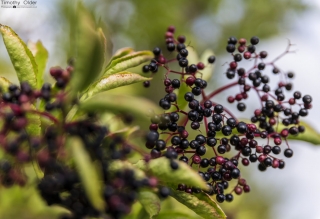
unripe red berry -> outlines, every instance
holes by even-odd
[[[250,59],[251,57],[251,53],[247,51],[247,53],[246,51],[243,55],[244,59]]]

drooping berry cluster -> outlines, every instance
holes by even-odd
[[[45,82],[40,90],[34,89],[26,82],[22,82],[20,86],[10,85],[7,90],[2,89],[0,101],[0,115],[2,123],[0,134],[0,144],[5,152],[4,156],[0,159],[0,184],[7,187],[17,184],[24,187],[28,179],[22,166],[29,163],[40,168],[44,176],[39,178],[37,182],[37,188],[48,205],[56,204],[61,205],[71,211],[73,215],[63,217],[76,219],[81,218],[102,216],[100,212],[92,206],[84,189],[77,168],[69,160],[67,145],[67,139],[73,136],[80,138],[87,152],[93,160],[99,164],[103,173],[103,181],[104,187],[101,195],[104,199],[106,208],[104,213],[108,213],[108,218],[120,218],[131,211],[131,206],[136,200],[139,190],[144,187],[154,188],[158,186],[157,179],[147,176],[142,178],[135,175],[134,171],[126,168],[115,170],[110,169],[110,165],[117,160],[125,160],[134,148],[121,134],[111,133],[108,128],[99,124],[99,115],[89,112],[78,120],[68,121],[66,113],[79,101],[70,102],[68,98],[68,83],[71,76],[73,67],[69,66],[66,70],[56,67],[50,69],[50,74],[57,80],[53,86]],[[40,122],[35,115],[39,116],[43,122],[43,133],[35,133],[31,130],[39,128],[34,126]],[[161,197],[169,196],[169,188],[163,187],[158,189]],[[123,115],[124,122],[130,122],[131,118]]]
[[[286,100],[284,92],[292,90],[292,83],[287,81],[293,77],[293,72],[285,73],[275,66],[275,62],[290,51],[291,43],[285,52],[269,63],[264,61],[268,54],[265,50],[257,54],[256,47],[259,42],[259,37],[251,37],[249,46],[246,39],[238,40],[234,37],[229,37],[226,49],[233,57],[226,72],[227,78],[236,80],[231,83],[217,89],[208,94],[204,93],[208,83],[201,78],[201,71],[215,62],[216,56],[208,56],[208,63],[188,63],[188,49],[185,43],[186,39],[184,36],[174,37],[175,27],[169,27],[165,35],[167,52],[163,52],[158,46],[153,50],[154,58],[149,65],[143,66],[143,72],[149,72],[156,73],[161,66],[166,71],[164,82],[165,96],[159,101],[159,105],[165,112],[159,115],[152,115],[150,129],[146,139],[146,147],[151,150],[151,157],[155,159],[164,155],[171,160],[170,164],[173,170],[179,168],[176,158],[199,170],[199,174],[208,184],[207,194],[215,195],[218,202],[226,201],[231,202],[233,198],[233,193],[239,195],[243,192],[250,192],[250,187],[240,173],[240,163],[245,166],[258,161],[258,168],[262,171],[269,167],[283,169],[285,165],[284,161],[273,156],[280,154],[283,147],[285,157],[292,157],[293,153],[287,142],[288,135],[296,135],[305,130],[299,121],[299,117],[307,116],[312,100],[311,95],[303,95],[298,91],[294,92],[293,97]],[[259,96],[260,106],[249,107],[252,109],[257,108],[251,121],[239,121],[230,110],[221,104],[214,102],[214,97],[219,94],[234,86],[239,86],[241,92],[230,95],[227,99],[229,103],[238,102],[237,107],[238,111],[243,111],[247,108],[243,101],[249,97],[249,91],[253,91]],[[269,79],[270,75],[265,70],[267,66],[272,66],[272,74],[278,74],[280,79],[278,86],[272,90]],[[189,89],[184,93],[179,92],[187,103],[187,110],[179,107],[185,103],[179,101],[175,91],[180,89],[183,82]],[[196,188],[189,187],[181,182],[177,189],[189,193],[202,191]],[[237,65],[244,59],[254,63],[250,69],[244,69]],[[235,185],[231,191],[225,192],[229,187],[229,181],[236,180]],[[173,70],[171,63],[179,63],[180,70]],[[172,75],[178,75],[178,78],[168,77]],[[266,141],[258,142],[258,139],[266,139]],[[275,146],[270,146],[272,138]],[[163,55],[169,52],[169,56]],[[285,145],[281,145],[284,140]],[[148,87],[149,83],[144,85]]]

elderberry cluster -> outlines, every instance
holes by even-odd
[[[233,194],[239,195],[243,192],[250,192],[250,187],[241,175],[240,166],[245,166],[258,161],[258,169],[263,171],[270,167],[284,169],[285,161],[274,156],[280,154],[282,149],[286,158],[292,157],[293,153],[287,142],[288,135],[296,135],[304,131],[304,127],[300,125],[299,118],[308,115],[308,111],[311,107],[312,99],[310,95],[302,95],[299,91],[295,91],[292,97],[286,100],[285,91],[291,91],[293,86],[289,79],[293,78],[293,72],[286,73],[280,70],[275,64],[278,59],[290,52],[290,43],[285,52],[271,62],[263,62],[268,55],[266,51],[256,53],[256,47],[259,42],[259,37],[251,37],[249,46],[246,39],[237,40],[234,36],[228,39],[226,50],[233,56],[226,73],[227,78],[236,80],[207,94],[205,89],[209,83],[201,78],[203,69],[215,63],[216,57],[212,56],[208,57],[207,63],[188,63],[188,48],[185,44],[186,38],[182,36],[174,37],[175,28],[170,26],[165,34],[166,42],[166,51],[157,47],[153,50],[154,58],[149,65],[142,66],[144,74],[149,72],[156,73],[161,67],[165,70],[164,87],[165,95],[159,102],[159,106],[163,109],[164,113],[152,116],[148,134],[146,136],[146,146],[150,151],[151,157],[155,159],[164,156],[169,159],[172,170],[180,168],[176,159],[186,163],[199,171],[199,175],[207,182],[208,188],[205,192],[211,195],[215,195],[218,202],[233,201]],[[249,91],[255,92],[259,97],[261,107],[256,109],[251,120],[239,121],[227,107],[214,101],[214,96],[234,86],[240,86],[240,92],[229,96],[227,99],[229,103],[238,102],[237,107],[238,111],[243,111],[247,108],[243,101],[249,97]],[[180,183],[177,189],[189,193],[198,193],[202,190]],[[278,86],[272,90],[269,77],[275,74],[280,76]],[[248,69],[242,68],[237,65],[244,59],[254,63],[252,67]],[[272,75],[268,74],[266,70],[268,66],[272,66]],[[188,90],[181,93],[182,84],[187,86]],[[175,71],[173,63],[178,63],[180,69]],[[186,103],[187,108],[179,108]],[[183,95],[184,99],[178,98],[177,92],[179,96]],[[143,85],[149,87],[149,81]],[[271,138],[275,146],[271,146]],[[257,139],[267,139],[261,142]]]
[[[0,115],[2,122],[0,133],[0,144],[6,153],[0,160],[0,184],[7,187],[17,184],[24,187],[28,180],[23,168],[23,164],[31,164],[40,168],[44,175],[35,182],[43,199],[50,205],[60,205],[71,211],[72,215],[62,217],[66,219],[76,219],[90,217],[99,217],[102,213],[107,214],[109,218],[120,218],[131,211],[132,204],[136,201],[138,193],[141,188],[154,188],[158,187],[157,179],[153,177],[138,177],[133,170],[126,168],[114,170],[109,167],[115,160],[125,160],[134,147],[120,134],[111,133],[108,128],[99,124],[99,115],[90,112],[76,120],[68,122],[65,115],[78,101],[71,102],[67,97],[69,80],[74,67],[70,66],[65,70],[59,67],[50,68],[50,73],[57,82],[52,86],[46,82],[40,89],[33,89],[28,82],[22,82],[20,86],[10,84],[6,90],[2,88],[0,99]],[[103,179],[103,190],[101,195],[105,202],[104,212],[100,212],[91,205],[86,192],[80,179],[79,173],[74,164],[69,163],[67,139],[73,136],[79,137],[91,159],[101,167]],[[33,133],[31,129],[36,129],[37,119],[39,115],[45,127],[43,133]],[[158,188],[161,198],[168,196],[170,191],[166,187]],[[125,122],[131,122],[132,118],[126,115],[121,117]],[[38,108],[40,104],[44,110]]]

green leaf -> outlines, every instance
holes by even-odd
[[[136,164],[135,165],[139,168],[146,171],[148,170],[152,173],[151,174],[155,176],[164,183],[169,183],[171,186],[173,182],[177,187],[178,184],[183,182],[185,184],[189,186],[192,186],[203,189],[207,189],[208,188],[205,182],[196,171],[191,168],[190,166],[185,163],[180,161],[175,161],[180,163],[179,164],[179,168],[177,170],[173,171],[170,166],[170,160],[164,157],[162,157],[150,161],[147,165],[144,161],[140,161]]]
[[[12,63],[16,71],[18,78],[20,82],[28,81],[30,85],[34,88],[36,88],[37,82],[37,78],[38,70],[36,62],[34,57],[31,52],[26,45],[19,37],[10,27],[6,26],[0,24],[0,31],[3,37],[3,40],[6,47]]]
[[[301,121],[299,121],[299,124],[305,127],[305,132],[303,133],[299,133],[299,134],[295,136],[291,135],[288,136],[288,139],[297,140],[299,140],[311,143],[315,145],[320,145],[320,133],[317,132],[314,127],[313,127],[305,122]]]
[[[37,88],[41,88],[41,87],[43,84],[44,80],[44,76],[47,62],[48,58],[48,52],[44,46],[43,45],[41,41],[37,41],[36,43],[29,42],[28,44],[28,48],[30,49],[32,53],[35,58],[36,63],[38,67],[37,76],[36,74],[37,82]]]
[[[219,205],[208,195],[204,193],[200,193],[192,195],[191,194],[176,190],[172,190],[171,192],[171,196],[181,203],[185,205],[196,213],[204,218],[221,219],[226,218],[226,216]]]
[[[315,145],[320,145],[320,133],[317,132],[316,129],[309,124],[303,121],[299,121],[299,125],[304,126],[305,128],[305,132],[301,133],[300,133],[297,135],[293,135],[289,134],[287,138],[293,140],[298,140],[307,142],[311,143]],[[281,130],[286,129],[288,129],[292,126],[285,126],[282,124],[278,124],[277,129],[276,127],[277,132],[281,132]],[[241,119],[238,121],[243,121],[247,123],[252,123],[250,120],[246,119]]]
[[[151,80],[151,78],[147,78],[142,76],[141,75],[125,71],[126,72],[122,72],[111,75],[106,76],[101,78],[96,82],[91,85],[87,93],[88,97],[92,96],[98,93],[116,88],[132,84],[149,80]]]
[[[138,52],[133,52],[119,58],[113,59],[109,65],[106,68],[104,72],[104,76],[114,74],[139,65],[147,61],[152,59],[154,55],[153,54],[151,51],[140,51]]]
[[[80,103],[79,109],[88,112],[106,112],[119,114],[120,113],[125,113],[129,112],[138,119],[143,119],[145,120],[150,118],[146,117],[151,109],[157,113],[163,111],[156,105],[152,102],[146,99],[132,96],[117,95],[115,94],[100,93]]]
[[[11,83],[8,79],[4,77],[0,77],[0,87],[2,91],[6,91]]]
[[[206,66],[203,70],[199,71],[202,73],[202,79],[208,81],[210,80],[213,74],[214,70],[214,65],[208,63],[208,57],[209,57],[215,54],[214,53],[211,49],[208,49],[204,51],[201,56],[200,61],[204,63]]]
[[[27,133],[32,136],[39,136],[41,133],[41,120],[40,115],[33,113],[28,113],[26,116],[28,120],[28,124],[26,128]],[[29,106],[34,110],[36,109],[33,105]]]
[[[174,211],[164,211],[166,212],[161,212],[157,217],[157,219],[195,219],[194,215],[190,215],[182,212]],[[201,219],[203,218],[199,216],[196,218],[201,218]]]
[[[112,57],[106,67],[106,69],[109,67],[112,62],[113,61],[129,54],[134,53],[134,50],[132,48],[126,47],[124,48],[122,48],[116,51],[116,52]]]
[[[69,144],[71,148],[74,160],[75,160],[76,168],[80,176],[81,181],[85,190],[86,194],[92,205],[94,207],[98,210],[103,211],[105,207],[105,204],[101,196],[102,192],[101,193],[102,186],[99,180],[98,174],[95,167],[90,158],[88,153],[85,149],[82,141],[78,138],[69,138]]]
[[[94,20],[90,13],[85,9],[83,5],[79,2],[77,10],[77,19],[76,30],[75,49],[76,53],[75,55],[76,61],[74,70],[73,75],[71,79],[72,91],[74,96],[78,91],[82,91],[88,87],[92,81],[94,81],[99,75],[102,69],[104,64],[105,44],[105,39],[101,30],[96,30]]]
[[[145,210],[149,215],[149,218],[151,219],[155,216],[159,214],[161,207],[160,199],[159,198],[155,193],[148,191],[140,191],[139,193],[138,200],[141,204]]]
[[[0,200],[0,219],[12,219],[16,218],[23,219],[44,219],[42,218],[51,219],[55,219],[60,218],[61,214],[66,214],[70,215],[70,211],[61,207],[55,206],[48,206],[38,193],[35,187],[27,187],[29,186],[21,187],[15,185],[9,188],[1,187]]]
[[[127,161],[126,161],[116,160],[118,161],[114,161],[110,164],[109,169],[112,172],[114,172],[125,169],[129,169],[133,171],[134,171],[135,176],[137,179],[141,179],[145,178],[145,173],[141,170],[135,166],[131,163]]]

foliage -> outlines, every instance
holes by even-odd
[[[111,210],[112,202],[107,199],[105,194],[107,185],[106,175],[112,178],[124,170],[131,170],[134,174],[134,179],[141,180],[148,180],[147,187],[137,189],[137,200],[132,209],[131,214],[136,214],[136,218],[226,218],[225,214],[217,203],[205,192],[208,188],[204,180],[199,176],[198,172],[179,160],[179,169],[173,172],[170,166],[170,162],[165,158],[159,158],[150,161],[144,145],[144,139],[137,130],[137,126],[130,126],[127,120],[128,114],[137,120],[149,120],[150,109],[155,113],[163,112],[160,108],[148,100],[140,97],[133,97],[126,93],[113,94],[109,91],[120,87],[152,80],[130,70],[135,67],[152,59],[153,55],[152,51],[135,51],[129,47],[118,50],[111,58],[108,43],[110,39],[102,34],[106,28],[82,4],[78,4],[77,9],[73,14],[77,24],[74,28],[74,33],[75,40],[71,46],[70,52],[74,58],[74,63],[70,63],[69,69],[52,68],[50,72],[56,82],[52,85],[50,102],[44,100],[42,94],[28,103],[28,107],[20,107],[27,115],[27,124],[20,131],[27,135],[30,142],[41,136],[46,136],[53,126],[60,136],[58,149],[51,151],[47,157],[54,158],[66,168],[76,172],[79,178],[76,185],[82,188],[88,201],[88,206],[92,206],[95,211],[96,217],[107,218],[114,216]],[[77,214],[76,209],[71,213],[63,202],[68,199],[69,191],[59,191],[58,195],[63,201],[54,205],[48,199],[41,189],[37,190],[48,175],[52,176],[48,166],[42,164],[43,160],[40,156],[47,146],[50,150],[48,142],[39,142],[41,150],[33,149],[31,143],[24,143],[23,148],[29,148],[28,159],[23,160],[20,153],[11,153],[7,148],[8,142],[17,137],[21,133],[13,132],[9,134],[2,132],[0,136],[7,139],[1,141],[1,159],[14,164],[9,174],[12,181],[20,186],[3,183],[7,173],[2,169],[6,166],[1,162],[1,177],[0,218],[58,218],[63,215],[68,218],[72,213],[75,218]],[[0,24],[0,30],[7,50],[19,80],[22,89],[24,82],[28,82],[34,92],[43,92],[43,84],[48,52],[40,41],[26,45],[10,27]],[[94,121],[108,127],[108,131],[102,131],[103,136],[99,144],[105,151],[97,153],[89,147],[83,136],[75,136],[68,127],[86,125],[81,121],[91,121],[91,117],[87,114],[97,117]],[[122,147],[129,146],[134,152],[120,159],[109,159],[106,164],[108,173],[104,173],[105,163],[96,154],[106,154],[111,149],[103,147],[113,147],[111,142],[119,138],[124,139]],[[186,214],[183,209],[171,209],[162,206],[163,196],[160,191],[164,186],[171,188],[171,196],[179,202],[188,207],[194,215]],[[4,112],[13,111],[16,103],[6,104],[3,96],[12,83],[4,77],[0,77],[0,83],[2,90],[2,105]],[[292,138],[319,144],[318,134],[312,128],[305,125],[310,132]],[[190,194],[175,190],[180,182],[204,190],[197,194]],[[192,63],[196,63],[200,60],[204,62],[209,54],[213,54],[212,50],[207,50],[200,59],[194,54],[189,54],[193,57]],[[60,102],[64,106],[52,111],[48,109],[51,103]],[[178,99],[182,99],[188,87],[180,89],[177,93]],[[208,68],[203,73],[203,80],[211,77],[212,71]],[[142,10],[145,6],[138,1],[136,7]],[[56,76],[54,72],[62,72],[64,77]],[[185,7],[194,7],[193,3],[186,3]],[[124,210],[128,218],[130,218],[129,210]],[[214,4],[218,6],[221,2],[217,1],[208,5]],[[132,30],[128,30],[128,34],[137,34]],[[55,174],[53,181],[58,181]],[[12,177],[14,171],[18,176]],[[160,31],[155,29],[156,34]]]

